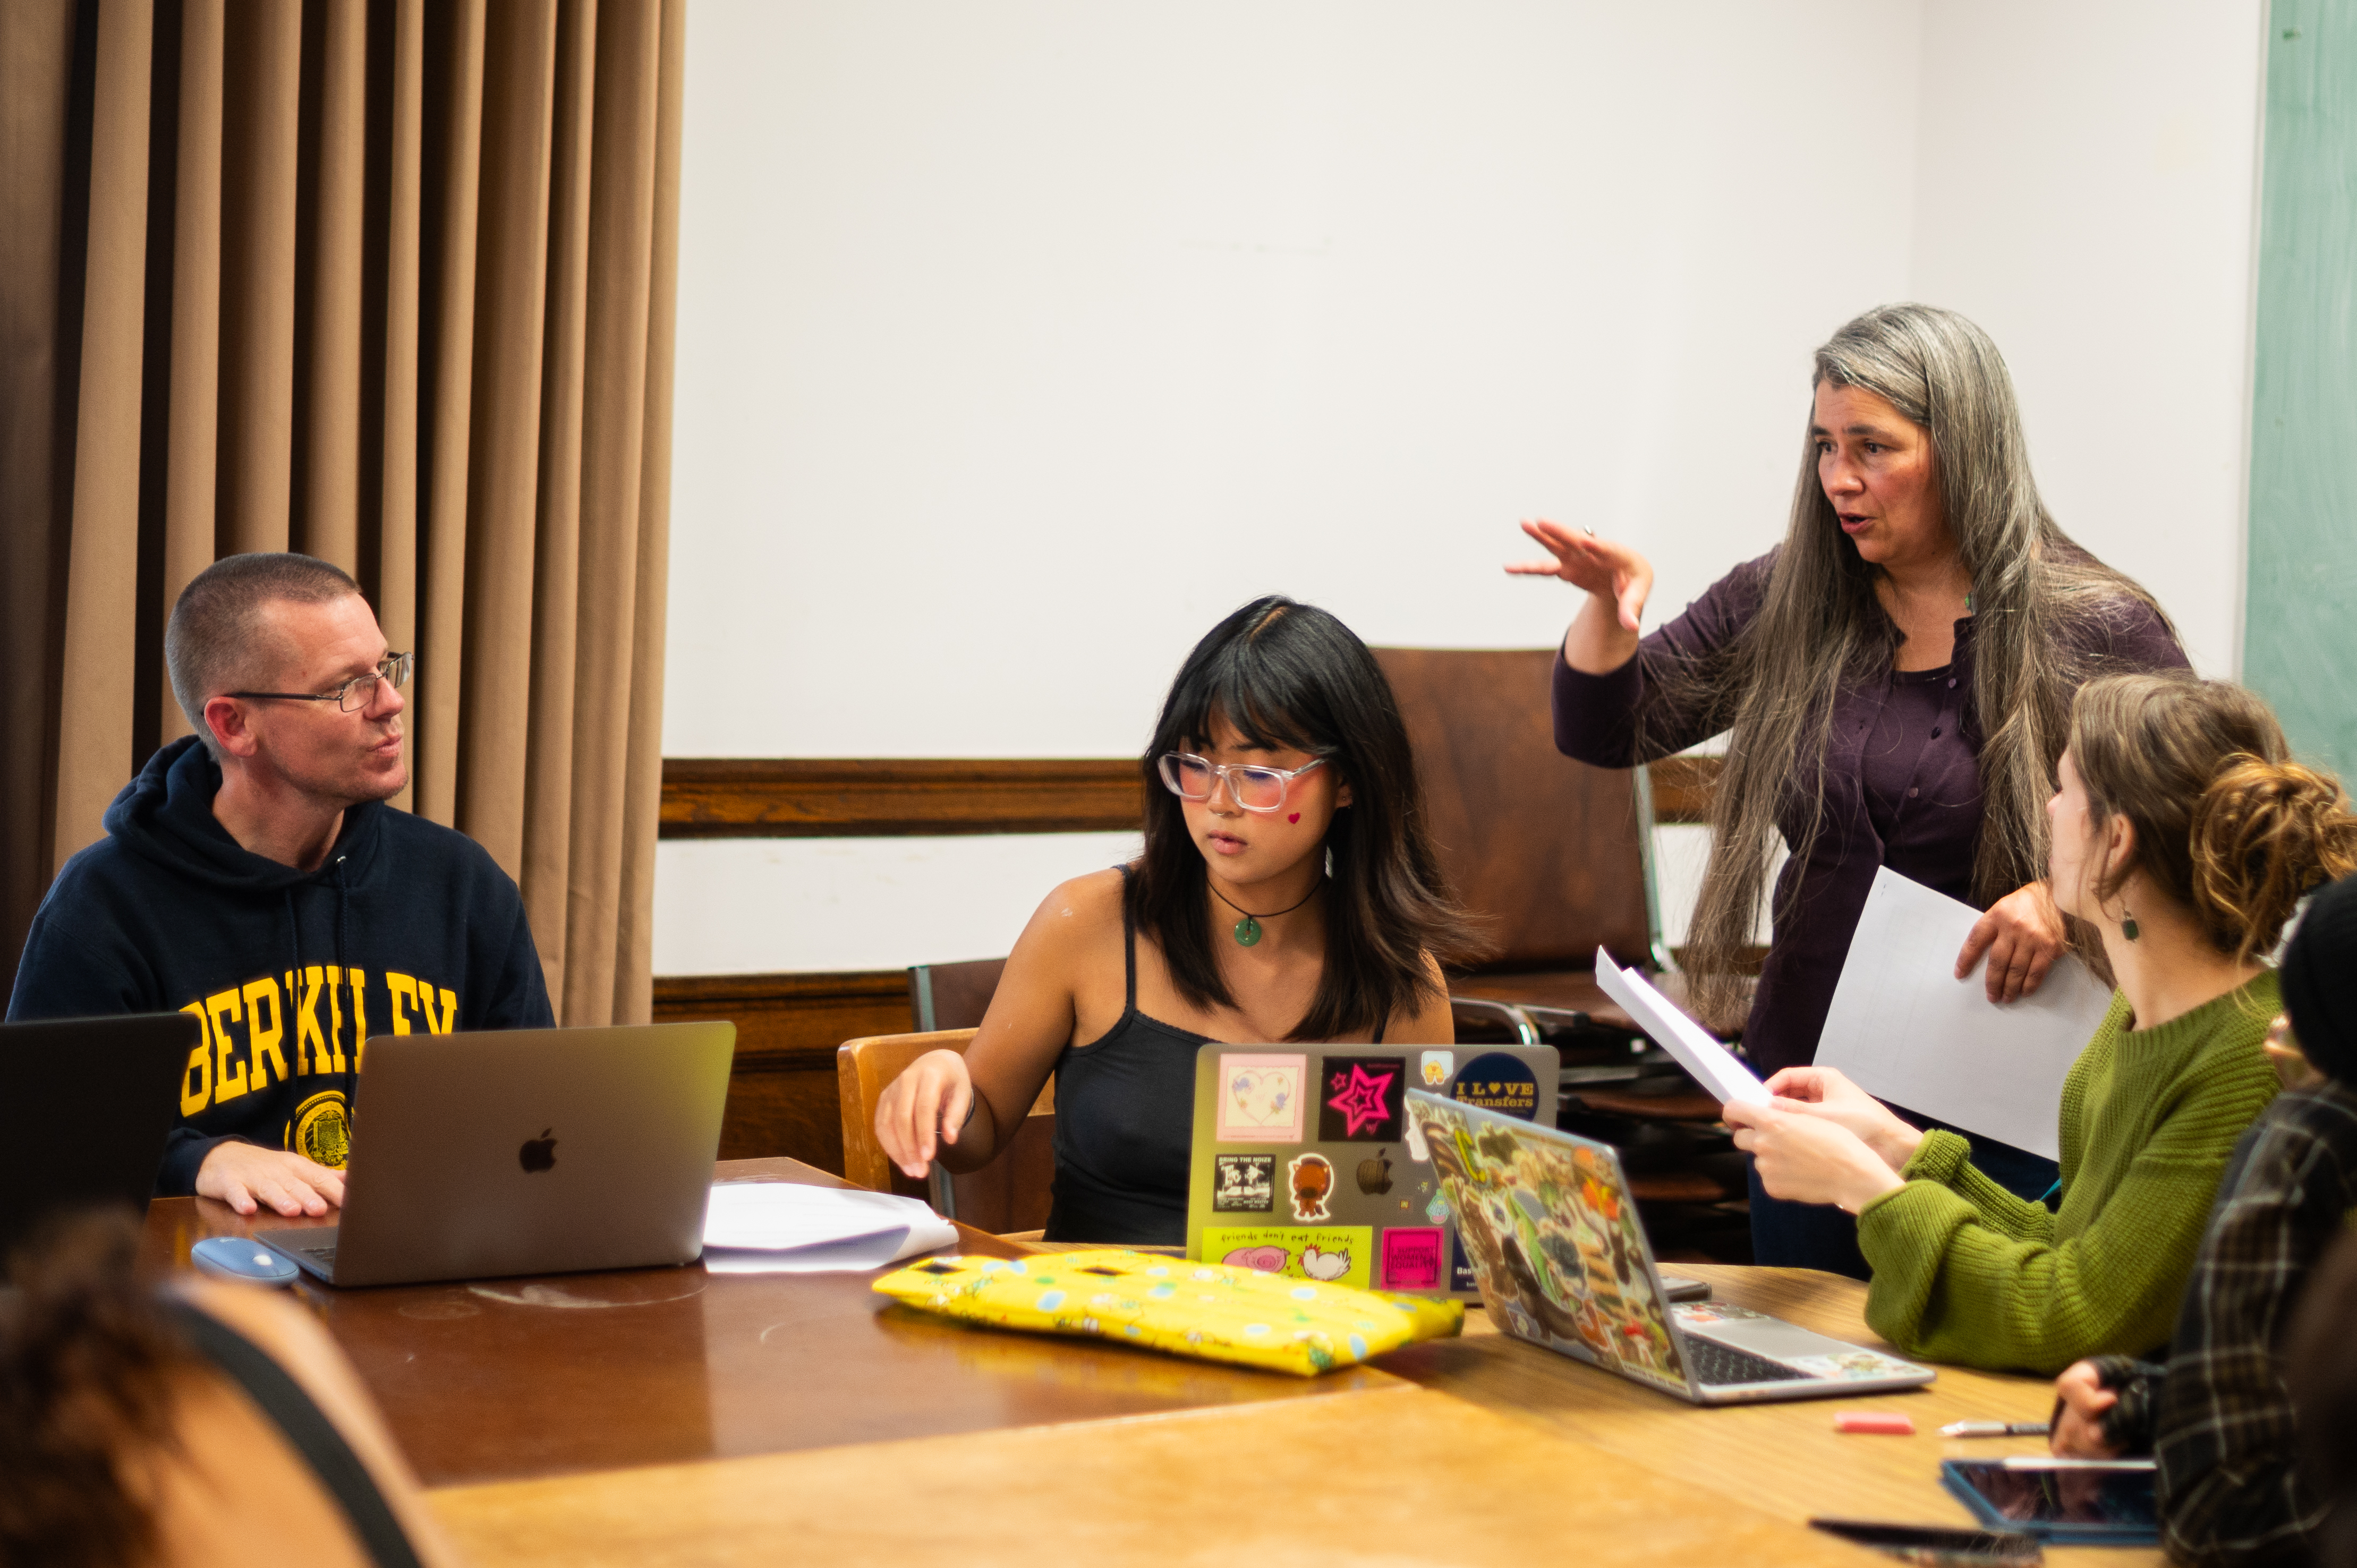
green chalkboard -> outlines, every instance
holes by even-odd
[[[2275,0],[2268,27],[2244,661],[2244,679],[2276,706],[2297,754],[2357,782],[2357,0]]]

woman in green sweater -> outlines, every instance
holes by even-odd
[[[1871,1327],[1910,1355],[1987,1368],[2053,1373],[2084,1356],[2146,1353],[2165,1343],[2229,1152],[2277,1089],[2260,1043],[2280,1005],[2274,972],[2263,962],[2303,895],[2357,867],[2357,823],[2337,782],[2290,761],[2279,726],[2260,699],[2232,684],[2141,674],[2099,678],[2079,691],[2050,813],[2050,886],[2061,911],[2095,930],[2118,988],[2108,1015],[2067,1076],[2060,1106],[2060,1208],[2019,1198],[1974,1168],[1965,1137],[1915,1129],[1830,1069],[1791,1068],[1769,1079],[1773,1104],[1724,1108],[1771,1196],[1837,1206],[1858,1216],[1859,1246],[1873,1270],[1866,1316]]]

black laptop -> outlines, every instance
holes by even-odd
[[[19,1112],[0,1145],[0,1257],[20,1243],[50,1214],[72,1208],[117,1206],[144,1216],[178,1112],[178,1076],[202,1041],[202,1025],[193,1014],[174,1013],[0,1025],[0,1064]]]

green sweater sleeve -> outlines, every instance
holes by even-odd
[[[1996,1182],[1969,1163],[1970,1144],[1964,1137],[1946,1130],[1928,1131],[1903,1171],[1909,1180],[1935,1183],[1962,1200],[1980,1221],[2010,1240],[2045,1243],[2054,1240],[2055,1216],[2043,1203],[2026,1200]]]
[[[2167,1341],[2225,1161],[2236,1138],[2266,1105],[2275,1088],[2271,1078],[2242,1070],[2198,1080],[2133,1158],[2099,1213],[2078,1233],[2057,1240],[2054,1217],[1995,1186],[1931,1133],[1907,1169],[1907,1185],[1868,1204],[1859,1216],[1859,1242],[1873,1271],[1866,1316],[1874,1330],[1910,1354],[1971,1366],[2053,1374],[2085,1356],[2150,1351]]]

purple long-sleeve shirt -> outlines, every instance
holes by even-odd
[[[1973,699],[1973,619],[1956,621],[1952,663],[1935,670],[1900,672],[1888,666],[1843,688],[1835,699],[1820,831],[1808,856],[1791,858],[1777,880],[1772,936],[1744,1035],[1745,1047],[1763,1073],[1812,1061],[1851,940],[1878,865],[1973,904],[1972,872],[1984,811],[1977,757],[1983,739]],[[1699,706],[1674,702],[1648,674],[1692,662],[1728,644],[1758,613],[1776,554],[1772,552],[1736,567],[1673,620],[1641,641],[1637,655],[1609,674],[1584,675],[1556,655],[1553,682],[1555,732],[1558,750],[1594,766],[1627,767],[1686,749],[1710,736]],[[2079,626],[2074,637],[2100,671],[2186,669],[2189,662],[2164,618],[2140,601],[2124,596]],[[1781,824],[1789,845],[1803,826],[1788,816]]]

